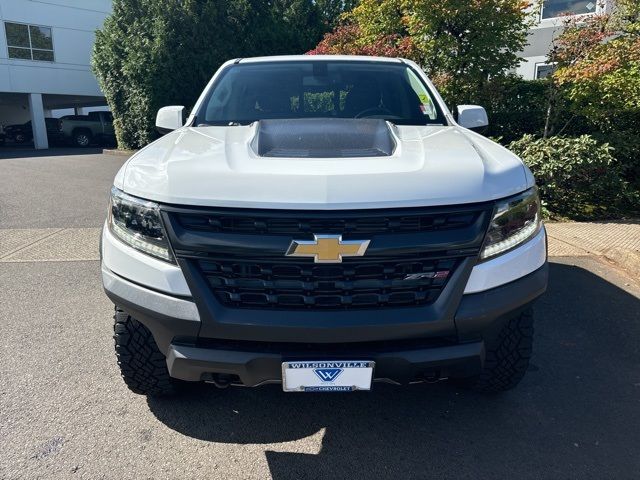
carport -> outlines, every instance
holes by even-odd
[[[77,114],[82,114],[84,108],[106,106],[105,98],[100,96],[64,95],[32,93],[6,93],[0,92],[0,125],[17,124],[31,121],[33,132],[34,149],[45,149],[49,147],[48,142],[45,121],[45,117],[52,117],[52,111],[60,109],[74,109]]]

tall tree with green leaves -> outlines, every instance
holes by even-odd
[[[465,2],[458,0],[363,0],[351,12],[345,15],[343,24],[326,36],[312,53],[358,53],[368,55],[397,55],[409,57],[419,63],[438,85],[450,103],[472,100],[474,96],[491,77],[503,75],[517,65],[520,59],[517,54],[525,45],[530,20],[525,9],[528,2],[520,0],[474,0]]]
[[[138,148],[147,144],[156,137],[154,122],[156,111],[164,105],[179,104],[191,108],[211,76],[222,63],[231,58],[263,55],[303,53],[317,43],[327,29],[320,11],[314,0],[163,0],[113,0],[113,13],[97,33],[92,60],[92,66],[113,113],[117,139],[120,148]]]
[[[490,78],[506,74],[520,62],[518,54],[525,47],[530,20],[526,11],[528,1],[516,0],[475,0],[464,2],[457,0],[406,0],[402,3],[409,14],[405,16],[408,31],[416,47],[419,63],[427,69],[442,86],[444,94],[456,104],[472,100],[477,91],[483,87]]]
[[[315,3],[326,26],[330,28],[335,27],[338,23],[342,14],[351,10],[358,4],[358,0],[316,0]]]

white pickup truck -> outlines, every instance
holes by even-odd
[[[341,56],[291,56],[231,60],[218,70],[185,121],[182,107],[165,107],[157,113],[157,126],[165,135],[130,158],[115,177],[101,247],[104,290],[115,305],[115,347],[122,376],[132,391],[149,395],[174,394],[185,381],[248,386],[278,383],[288,392],[370,390],[376,381],[403,384],[453,379],[483,392],[512,389],[526,373],[532,350],[533,320],[531,305],[546,289],[548,274],[545,231],[540,218],[540,203],[533,175],[516,155],[470,129],[487,125],[486,111],[478,106],[458,106],[455,119],[425,74],[415,63],[403,59]]]

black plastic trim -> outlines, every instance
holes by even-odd
[[[121,308],[127,313],[145,325],[151,331],[154,338],[159,349],[163,354],[167,355],[171,342],[176,341],[196,342],[200,327],[200,322],[172,317],[145,308],[131,302],[105,289],[105,292],[108,297],[116,306]]]
[[[162,216],[170,243],[188,284],[202,320],[201,336],[208,338],[272,341],[306,342],[311,334],[318,343],[365,341],[451,335],[456,333],[453,318],[484,238],[494,202],[485,203],[443,207],[426,207],[368,210],[365,215],[392,217],[407,215],[451,214],[474,212],[477,216],[472,223],[464,227],[412,233],[382,233],[369,236],[371,243],[363,259],[346,259],[345,263],[374,261],[386,258],[401,259],[421,256],[441,259],[455,257],[460,259],[460,263],[451,275],[436,301],[428,305],[378,308],[359,308],[357,314],[352,310],[318,310],[239,308],[222,305],[215,297],[206,278],[193,259],[215,256],[256,261],[277,258],[278,262],[300,262],[284,255],[294,237],[290,235],[254,235],[185,230],[172,213],[204,213],[223,212],[230,215],[258,217],[296,217],[330,219],[356,218],[363,215],[363,210],[316,211],[204,208],[161,205]]]
[[[434,303],[427,306],[335,311],[330,312],[315,310],[304,311],[292,310],[239,309],[225,307],[215,299],[205,278],[193,262],[181,258],[179,262],[191,291],[202,321],[201,337],[210,338],[257,341],[295,342],[306,343],[311,338],[317,343],[361,342],[434,336],[456,335],[453,318],[461,299],[468,279],[475,262],[475,258],[466,258],[459,265]]]
[[[363,359],[375,361],[374,379],[390,380],[402,384],[427,378],[469,377],[481,372],[484,362],[485,351],[483,342],[470,343],[432,348],[381,352],[376,351],[362,352],[348,359]],[[282,362],[297,359],[286,352],[278,353],[265,353],[229,350],[204,349],[185,345],[171,345],[167,358],[167,363],[171,377],[189,381],[197,381],[206,380],[214,374],[225,374],[239,377],[242,385],[251,387],[273,382],[280,382],[282,378]],[[322,359],[331,359],[330,355]]]
[[[494,332],[500,329],[496,324],[527,308],[540,296],[547,290],[549,266],[546,261],[543,266],[531,273],[514,281],[486,291],[477,293],[464,295],[455,316],[455,321],[459,337],[462,341],[480,338],[486,331]]]
[[[298,217],[303,216],[313,218],[357,218],[363,216],[407,216],[421,214],[431,214],[476,212],[484,209],[493,211],[495,200],[484,202],[479,202],[454,205],[417,207],[358,209],[331,210],[313,209],[308,210],[304,209],[244,208],[198,206],[189,206],[167,203],[160,203],[160,208],[165,211],[183,213],[204,213],[262,217]]]

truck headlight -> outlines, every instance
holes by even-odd
[[[525,242],[538,233],[542,225],[540,209],[540,202],[537,187],[533,187],[519,195],[497,202],[494,211],[493,215],[480,256],[482,260],[501,254]]]
[[[160,216],[159,208],[156,203],[135,198],[113,187],[111,191],[111,197],[108,218],[108,223],[111,233],[126,244],[142,252],[157,258],[173,263],[174,259],[164,229]]]

